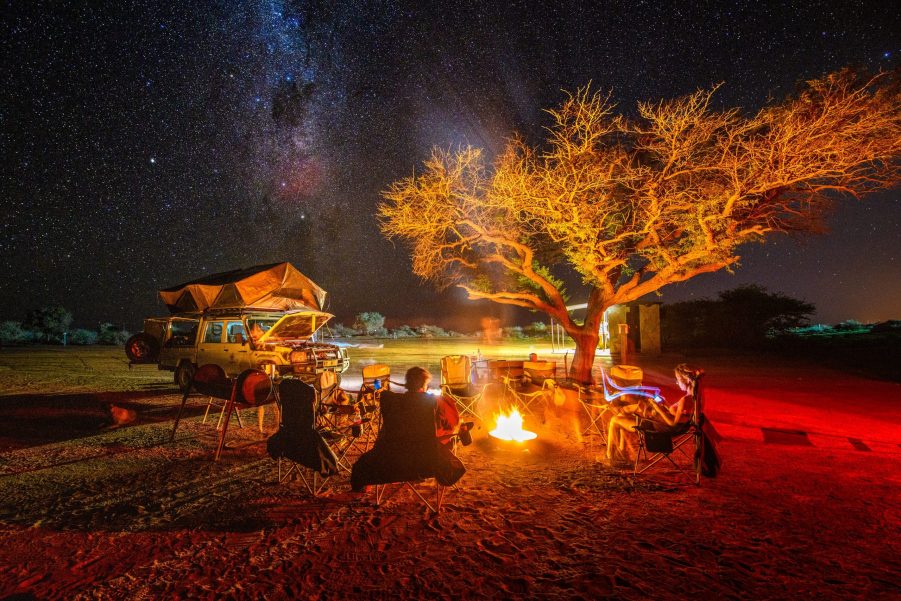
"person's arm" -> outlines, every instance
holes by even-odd
[[[654,412],[670,427],[674,426],[680,421],[683,411],[685,396],[682,396],[677,403],[670,407],[664,407],[661,403],[651,402]]]

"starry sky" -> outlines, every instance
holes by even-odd
[[[795,90],[798,82],[850,64],[874,70],[895,68],[901,48],[901,14],[887,2],[617,2],[308,2],[275,0],[164,2],[4,2],[0,197],[0,319],[21,319],[30,308],[59,303],[73,311],[77,326],[91,327],[108,320],[135,331],[144,316],[166,314],[155,291],[204,274],[287,259],[330,292],[330,310],[347,322],[357,311],[379,311],[395,322],[431,322],[466,329],[485,311],[526,322],[541,318],[466,301],[459,291],[437,292],[411,275],[407,251],[382,239],[373,215],[381,190],[420,166],[432,146],[476,145],[496,154],[515,131],[537,144],[549,117],[541,110],[558,104],[563,93],[588,82],[611,91],[625,113],[633,114],[636,101],[677,96],[724,81],[716,100],[722,107],[740,106],[749,111]],[[746,248],[738,272],[710,274],[663,290],[662,301],[702,298],[741,284],[755,283],[817,304],[819,322],[901,318],[900,191],[894,190],[860,201],[842,201],[830,219],[832,232],[821,237],[778,238]]]

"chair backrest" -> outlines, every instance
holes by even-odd
[[[615,365],[610,368],[609,375],[610,379],[621,387],[641,385],[643,377],[643,371],[640,367],[628,365]]]
[[[332,371],[324,371],[317,375],[313,383],[313,387],[317,396],[317,403],[320,403],[332,401],[337,394],[339,387],[338,377],[336,373]]]
[[[308,384],[296,378],[285,378],[279,385],[279,397],[281,401],[281,426],[278,432],[269,439],[267,449],[272,457],[286,457],[320,473],[333,474],[338,471],[338,458],[315,428],[315,415],[318,413],[316,391]]]
[[[609,402],[628,395],[640,396],[651,399],[656,399],[660,398],[660,389],[656,387],[645,386],[641,385],[622,387],[615,384],[607,375],[603,370],[601,370],[602,380],[602,384],[605,400]]]
[[[488,373],[488,377],[490,381],[496,382],[500,381],[502,377],[506,375],[507,361],[503,360],[488,360],[486,363],[486,368]]]
[[[426,444],[430,445],[435,441],[436,435],[435,413],[436,399],[430,395],[423,393],[414,393],[408,392],[403,394],[395,393],[385,393],[382,397],[382,414],[383,424],[378,437],[389,444],[397,444],[401,446],[408,444],[415,445]]]
[[[471,376],[471,359],[465,355],[450,355],[441,358],[441,385],[460,386],[469,384]]]
[[[362,372],[363,386],[370,386],[377,380],[381,380],[382,388],[386,389],[390,389],[390,381],[391,369],[389,365],[383,364],[374,364],[364,366]]]
[[[281,403],[281,412],[282,426],[293,435],[299,435],[307,430],[312,431],[314,422],[316,395],[315,391],[312,387],[298,379],[292,378],[285,378],[279,385],[279,395]]]
[[[555,377],[556,365],[554,362],[548,361],[526,361],[523,365],[524,372],[535,382],[540,383],[547,379]]]
[[[506,375],[508,378],[519,379],[523,377],[524,373],[524,361],[520,360],[508,360],[506,367]]]

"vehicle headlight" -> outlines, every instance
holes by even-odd
[[[308,362],[309,358],[307,351],[303,350],[294,350],[290,355],[290,361],[292,364],[299,363],[304,363]]]

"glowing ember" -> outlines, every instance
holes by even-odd
[[[512,441],[521,442],[537,438],[537,433],[522,429],[523,419],[517,408],[514,408],[509,415],[498,414],[496,418],[497,425],[495,429],[490,431],[490,435],[498,439]]]

